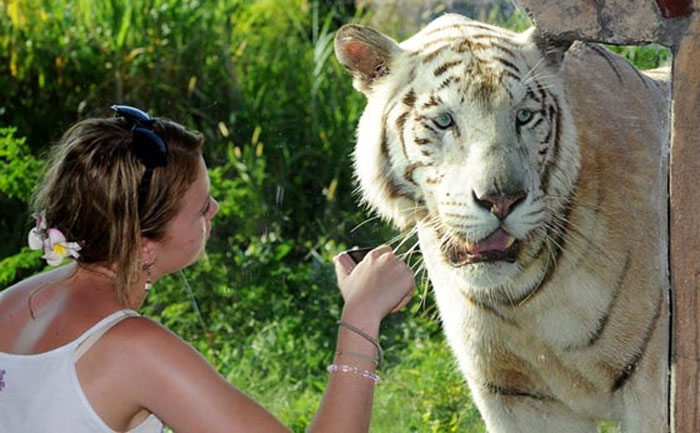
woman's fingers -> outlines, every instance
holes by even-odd
[[[334,263],[338,286],[344,299],[347,300],[349,294],[347,291],[345,281],[356,266],[356,264],[349,255],[345,252],[338,254],[334,259]]]
[[[414,288],[411,288],[409,293],[405,296],[402,299],[396,306],[391,309],[389,313],[392,314],[400,310],[404,307],[412,300],[414,293]]]
[[[371,250],[359,264],[354,261],[347,252],[341,253],[334,258],[334,262],[338,284],[342,295],[347,305],[351,304],[355,308],[360,308],[368,314],[376,314],[382,318],[387,314],[395,312],[402,308],[411,301],[415,285],[411,269],[395,255],[390,245],[382,245]]]

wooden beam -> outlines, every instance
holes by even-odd
[[[692,0],[522,0],[518,0],[539,29],[557,39],[590,41],[615,44],[639,44],[652,42],[673,47],[685,33],[690,16],[693,11]],[[697,4],[694,10],[699,10]]]
[[[673,433],[700,433],[700,293],[700,173],[700,55],[700,20],[696,16],[688,32],[681,40],[674,55],[672,118],[672,136],[670,170],[670,243],[673,335],[672,350],[672,386],[671,423]]]
[[[693,9],[692,0],[656,0],[663,17],[666,18],[674,18],[688,16],[692,13]]]

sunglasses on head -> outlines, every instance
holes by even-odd
[[[155,168],[166,166],[168,162],[168,148],[166,142],[157,134],[153,131],[152,127],[154,120],[149,114],[137,108],[124,105],[112,105],[111,107],[115,112],[116,116],[120,116],[126,119],[131,126],[132,142],[131,150],[134,155],[146,168],[138,187],[138,207],[142,210],[144,202],[149,190],[153,171]]]

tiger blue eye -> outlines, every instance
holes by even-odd
[[[531,110],[527,109],[519,109],[516,114],[516,117],[519,124],[523,124],[528,122],[533,116],[534,113]]]
[[[446,129],[453,125],[454,122],[452,116],[448,113],[441,113],[441,114],[437,116],[434,120],[435,124],[439,127],[443,129]]]

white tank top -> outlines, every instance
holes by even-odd
[[[86,350],[109,329],[123,319],[140,315],[132,310],[120,310],[103,319],[72,342],[44,353],[29,355],[19,355],[0,352],[0,433],[116,433],[97,414],[90,404],[79,383],[75,367],[75,363]],[[164,433],[164,426],[156,416],[152,415],[130,433]]]

